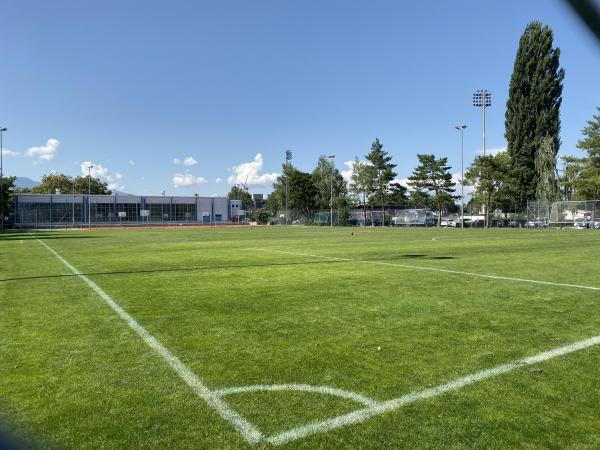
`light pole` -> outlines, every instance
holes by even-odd
[[[74,228],[75,222],[74,218],[75,206],[75,178],[73,178],[72,183],[72,228]]]
[[[0,211],[1,215],[0,220],[0,230],[4,230],[4,189],[3,168],[3,162],[2,164],[3,153],[2,140],[3,132],[7,131],[7,128],[0,126],[0,196],[1,200],[0,207]]]
[[[478,107],[482,107],[483,111],[483,147],[483,156],[487,155],[486,154],[486,108],[491,106],[491,93],[486,90],[477,90],[473,95],[473,106]]]
[[[486,90],[477,90],[473,95],[473,105],[476,107],[481,107],[483,110],[483,144],[482,148],[484,158],[486,155],[486,108],[491,106],[491,93]],[[487,229],[487,223],[488,217],[485,204],[482,207],[485,219],[484,220],[484,225]]]
[[[91,191],[91,170],[94,166],[91,163],[88,167],[88,218],[88,228],[91,229],[91,205],[90,201]]]
[[[460,131],[461,135],[461,229],[464,228],[464,131],[468,126],[464,124],[462,125],[455,126],[456,129]]]
[[[287,226],[288,224],[288,195],[289,175],[287,172],[285,175],[286,189],[285,196],[286,194],[285,201],[285,222]],[[289,170],[289,165],[292,159],[292,151],[288,149],[285,153],[285,170]]]
[[[329,155],[328,157],[330,161],[331,170],[330,179],[330,227],[333,227],[333,187],[334,165],[334,161],[335,155]]]

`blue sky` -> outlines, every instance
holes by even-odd
[[[454,125],[466,122],[465,156],[468,163],[481,148],[481,111],[471,106],[473,90],[489,89],[494,101],[488,112],[488,149],[504,148],[504,113],[508,86],[520,34],[528,22],[538,19],[552,27],[566,73],[562,114],[562,153],[573,153],[582,128],[600,103],[600,48],[571,12],[558,0],[498,1],[280,1],[120,1],[49,1],[4,2],[2,6],[2,42],[0,80],[0,124],[9,128],[3,139],[11,154],[4,157],[4,173],[38,179],[52,170],[78,176],[87,161],[99,167],[95,174],[128,193],[224,195],[232,182],[248,179],[252,192],[269,192],[272,179],[280,169],[286,148],[292,149],[295,166],[310,171],[320,154],[335,154],[337,167],[368,152],[373,139],[378,136],[398,165],[399,179],[408,176],[416,164],[417,152],[448,156],[454,172],[460,171],[460,140]]]

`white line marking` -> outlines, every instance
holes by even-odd
[[[328,431],[348,425],[358,423],[375,416],[395,410],[403,406],[416,401],[431,398],[469,385],[490,378],[512,371],[521,367],[531,365],[587,348],[600,344],[600,335],[572,344],[541,353],[536,355],[459,378],[445,384],[425,390],[413,392],[397,398],[382,402],[375,406],[362,409],[327,420],[298,427],[266,438],[271,444],[280,445],[315,434]]]
[[[268,391],[301,391],[335,396],[357,402],[369,407],[375,407],[381,403],[357,393],[325,386],[316,386],[304,384],[275,384],[273,385],[258,385],[235,387],[225,388],[213,391],[214,394],[221,396],[251,392]]]
[[[251,424],[228,405],[217,395],[205,385],[203,381],[155,338],[121,307],[104,291],[90,279],[68,262],[53,249],[41,240],[36,239],[69,269],[72,273],[80,278],[90,287],[125,321],[127,325],[141,337],[144,342],[164,359],[187,385],[202,399],[213,408],[240,433],[250,443],[256,443],[263,439],[262,434]]]
[[[252,444],[256,443],[264,439],[274,445],[280,445],[315,434],[328,431],[348,425],[362,422],[366,419],[392,411],[413,402],[434,397],[517,369],[521,367],[534,364],[600,344],[600,335],[582,341],[456,379],[448,383],[421,391],[416,391],[397,398],[382,402],[378,402],[356,393],[332,388],[297,384],[281,385],[261,385],[210,390],[197,375],[196,375],[124,310],[102,289],[41,240],[36,239],[45,247],[75,275],[79,277],[101,297],[127,324],[135,332],[174,369],[179,376],[195,393],[212,407]],[[266,438],[250,423],[221,400],[221,396],[237,393],[258,391],[261,390],[301,390],[339,396],[357,401],[368,406],[350,413],[292,429]],[[488,278],[501,279],[600,290],[599,288],[505,277],[501,277],[399,264],[302,254],[275,250],[255,249],[260,250],[345,261],[352,261],[462,274]]]
[[[552,282],[504,276],[480,274],[477,273],[445,269],[410,265],[406,264],[394,263],[379,261],[364,260],[318,255],[299,253],[280,250],[261,248],[250,248],[247,250],[255,250],[269,252],[288,254],[298,256],[327,259],[333,261],[355,262],[396,267],[419,270],[439,272],[452,274],[472,276],[481,278],[529,283],[555,286],[576,288],[589,290],[600,291],[600,287]]]

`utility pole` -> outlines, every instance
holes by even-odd
[[[74,228],[75,222],[74,218],[75,206],[75,178],[73,178],[72,183],[72,228]]]
[[[286,188],[285,207],[285,222],[287,226],[288,224],[288,214],[289,216],[288,207],[288,193],[289,187],[288,189],[289,181],[289,175],[287,172],[285,175]],[[288,149],[285,153],[285,161],[286,161],[284,170],[288,171],[289,173],[289,165],[292,159],[292,151]]]
[[[91,191],[91,170],[94,166],[91,163],[88,167],[88,218],[88,228],[92,229],[91,228],[91,205],[90,201]]]
[[[2,144],[3,132],[7,131],[7,128],[0,126],[0,199],[1,197],[0,210],[1,214],[0,221],[0,230],[4,230],[4,189],[3,166],[3,148]]]

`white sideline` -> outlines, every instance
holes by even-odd
[[[232,409],[217,395],[205,385],[203,381],[155,338],[121,307],[104,291],[90,279],[68,262],[53,249],[41,240],[36,239],[65,265],[72,273],[80,278],[90,287],[125,321],[127,325],[141,337],[145,343],[163,358],[189,387],[203,400],[212,407],[240,433],[251,444],[258,442],[264,438],[261,433],[245,419]]]
[[[470,272],[411,265],[398,263],[394,263],[379,261],[364,260],[338,257],[299,253],[273,249],[261,248],[248,248],[248,250],[256,250],[261,251],[288,254],[298,256],[326,259],[333,261],[356,262],[361,263],[390,266],[411,269],[438,272],[477,277],[481,278],[520,282],[556,286],[582,289],[600,291],[600,287],[562,283],[504,276],[481,274]]]
[[[327,395],[331,395],[357,402],[369,407],[375,407],[381,403],[357,393],[325,386],[318,386],[303,384],[274,384],[272,385],[256,385],[226,388],[213,391],[215,395],[222,396],[251,392],[270,391],[298,391],[315,393]]]
[[[531,365],[593,346],[600,344],[600,335],[585,340],[496,367],[456,379],[448,383],[424,390],[413,392],[397,398],[382,402],[375,406],[362,409],[327,420],[306,425],[266,438],[271,444],[280,445],[315,434],[328,431],[348,425],[361,422],[371,417],[395,410],[407,404],[420,400],[431,398],[450,391],[459,389],[468,385],[512,371],[521,367]]]

